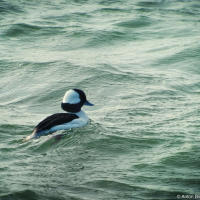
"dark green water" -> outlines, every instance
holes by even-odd
[[[0,7],[0,158],[0,200],[127,200],[186,199],[184,195],[200,195],[200,89],[200,0],[134,0],[117,1],[111,0],[66,0],[50,1],[0,0]],[[43,137],[39,139],[23,143],[22,139],[31,133],[34,126],[45,117],[56,112],[61,112],[60,103],[65,91],[71,88],[80,88],[84,90],[89,98],[96,106],[92,108],[84,108],[91,120],[89,124],[83,128],[60,132],[68,133],[65,137],[58,141],[52,136]]]

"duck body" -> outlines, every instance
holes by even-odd
[[[87,105],[91,106],[94,104],[89,103],[86,99],[85,93],[82,90],[74,89],[66,92],[66,93],[61,104],[62,109],[66,111],[66,113],[58,113],[51,115],[47,117],[36,125],[31,135],[30,135],[24,140],[27,140],[41,137],[42,136],[48,135],[60,130],[67,130],[73,128],[78,128],[84,126],[88,123],[89,119],[85,112],[81,110],[82,105]]]

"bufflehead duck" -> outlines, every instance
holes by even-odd
[[[78,89],[69,89],[65,94],[62,101],[61,106],[61,108],[67,113],[57,113],[50,116],[49,116],[40,122],[34,129],[31,135],[29,136],[25,139],[26,141],[33,138],[38,138],[42,136],[50,134],[59,130],[65,130],[73,128],[81,127],[87,124],[89,120],[88,116],[81,109],[83,105],[92,106],[94,105],[88,101],[85,94],[82,90]]]

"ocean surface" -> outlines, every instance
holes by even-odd
[[[200,0],[58,0],[54,1],[46,0],[41,1],[13,0],[0,0],[0,200],[152,200],[195,199],[195,195],[200,195]],[[83,108],[90,118],[90,122],[86,127],[55,133],[65,135],[60,140],[56,140],[55,134],[23,143],[23,138],[30,134],[37,123],[47,116],[62,111],[60,105],[64,93],[70,88],[79,88],[85,91],[88,98],[96,106]]]

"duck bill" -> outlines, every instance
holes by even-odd
[[[83,104],[89,106],[94,106],[94,104],[90,103],[87,99],[85,103]]]

